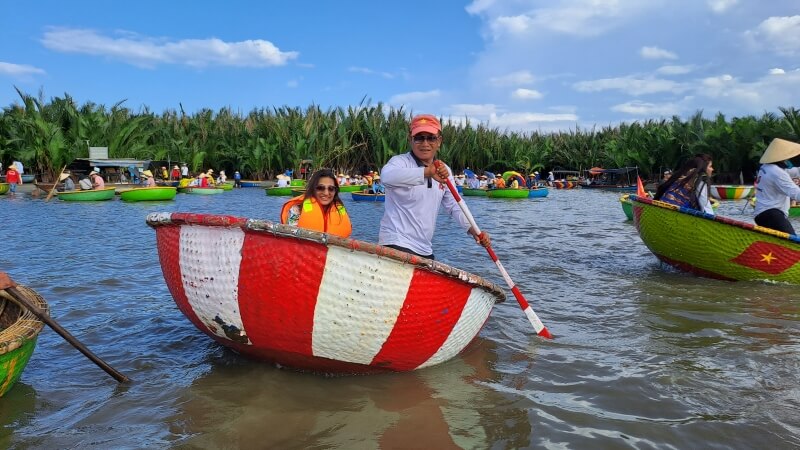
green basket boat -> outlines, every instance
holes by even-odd
[[[224,182],[226,183],[221,183],[216,185],[217,188],[220,188],[224,190],[225,191],[229,191],[233,190],[234,186],[234,184],[230,182]]]
[[[275,187],[265,188],[265,192],[267,196],[290,196],[294,195],[292,190],[297,188],[288,187]]]
[[[766,280],[800,284],[800,237],[725,217],[711,215],[698,211],[631,195],[634,223],[643,242],[660,260],[680,270],[706,277],[731,281],[740,280]]]
[[[20,377],[34,351],[38,336],[44,325],[34,314],[13,302],[7,293],[0,291],[0,398],[15,384]],[[49,315],[49,308],[45,300],[34,291],[19,284],[16,289],[32,304],[39,308]]]
[[[300,187],[305,186],[306,181],[302,179],[292,179],[290,183],[290,186],[293,187]]]
[[[173,200],[177,193],[177,187],[146,187],[144,188],[135,188],[121,191],[120,194],[121,200],[130,202],[145,201],[164,201]]]
[[[222,189],[214,187],[204,187],[188,186],[186,187],[181,187],[177,188],[177,192],[181,193],[199,195],[217,195],[226,192]]]
[[[528,198],[530,192],[526,189],[501,188],[503,189],[492,189],[487,191],[487,197],[492,198],[505,198],[503,199],[516,198],[514,199]]]
[[[364,184],[359,184],[361,185],[349,185],[339,186],[339,192],[359,192],[361,191],[369,188],[368,185]]]
[[[0,195],[2,195],[8,193],[10,189],[10,184],[8,183],[0,183]]]
[[[113,199],[116,190],[113,186],[108,188],[91,190],[80,190],[64,192],[58,192],[57,194],[59,199],[66,201],[103,201]]]
[[[486,197],[487,195],[487,189],[481,189],[463,188],[461,192],[462,196],[479,196]]]

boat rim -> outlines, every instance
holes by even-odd
[[[36,337],[44,327],[44,323],[35,315],[27,309],[17,305],[21,309],[21,313],[17,320],[5,329],[0,330],[0,356],[15,350],[23,345],[28,341]],[[17,290],[31,303],[49,315],[49,307],[46,301],[37,293],[28,287],[21,285],[17,285]],[[8,307],[8,303],[15,304],[11,297],[7,292],[0,290],[0,314]]]
[[[440,262],[432,260],[374,243],[341,237],[312,230],[277,223],[262,219],[256,219],[233,216],[197,213],[165,212],[149,213],[145,221],[150,227],[177,226],[183,225],[208,226],[230,228],[240,228],[247,231],[269,234],[280,237],[285,237],[314,242],[329,246],[335,246],[355,252],[362,252],[390,259],[449,277],[458,279],[470,285],[483,288],[494,294],[496,298],[495,304],[505,302],[506,294],[500,286],[479,276]]]

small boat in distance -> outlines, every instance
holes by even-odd
[[[357,192],[351,192],[352,199],[355,201],[380,202],[385,202],[385,194],[381,193],[377,194],[376,193],[372,193],[368,190]]]
[[[719,200],[727,200],[744,199],[755,195],[755,186],[751,185],[711,185],[710,192],[713,197]]]
[[[0,398],[12,388],[23,372],[35,348],[39,334],[45,324],[31,312],[17,305],[5,291],[0,291]],[[49,306],[41,296],[31,289],[21,285],[17,285],[16,289],[32,304],[49,315]]]
[[[595,167],[585,171],[586,175],[581,188],[612,190],[613,191],[636,191],[637,187],[638,167],[627,167],[615,169],[606,169]]]
[[[60,200],[67,201],[104,201],[113,199],[116,191],[116,187],[108,187],[103,189],[81,190],[58,192],[56,194]]]
[[[305,371],[330,374],[344,374],[410,371],[442,363],[459,354],[477,335],[487,320],[495,303],[504,301],[505,295],[500,287],[478,276],[438,262],[383,246],[262,220],[207,214],[165,212],[149,214],[145,222],[155,230],[158,255],[166,284],[179,309],[196,327],[219,343],[245,356]]]
[[[130,202],[145,201],[162,201],[173,200],[177,193],[177,188],[164,186],[158,187],[149,187],[129,189],[120,191],[121,200]]]

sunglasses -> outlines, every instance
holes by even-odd
[[[433,143],[437,142],[439,138],[439,136],[429,135],[417,135],[412,137],[413,142],[418,143],[428,142]]]
[[[337,189],[336,186],[330,185],[317,185],[314,189],[318,192],[325,192],[327,189],[327,192],[336,192]]]

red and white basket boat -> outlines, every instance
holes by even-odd
[[[154,213],[147,216],[147,223],[155,229],[158,252],[166,283],[179,309],[201,330],[220,343],[244,355],[298,369],[334,374],[409,371],[442,363],[459,354],[476,336],[488,318],[495,303],[504,301],[505,295],[500,287],[477,276],[447,265],[374,244],[330,235],[262,220],[216,215],[181,213]]]

